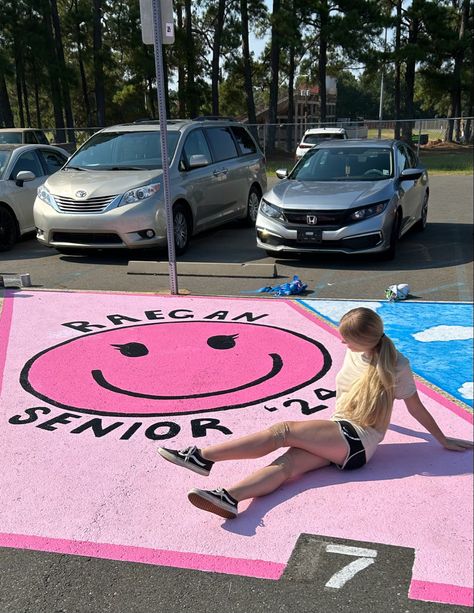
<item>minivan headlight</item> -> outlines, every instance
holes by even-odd
[[[383,212],[386,208],[389,202],[389,200],[381,202],[372,205],[363,207],[352,212],[349,219],[353,221],[360,221],[377,215]]]
[[[51,206],[54,207],[55,203],[54,199],[50,192],[49,191],[44,185],[40,185],[37,189],[37,195],[39,199],[40,199]]]
[[[281,221],[285,221],[285,218],[283,212],[280,208],[276,206],[271,204],[265,200],[261,198],[260,210],[264,215],[273,219],[277,219]]]
[[[132,189],[128,191],[123,195],[119,205],[131,204],[139,202],[144,200],[150,197],[159,191],[161,187],[161,183],[154,183]]]

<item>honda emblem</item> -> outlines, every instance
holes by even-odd
[[[307,215],[306,219],[308,225],[316,225],[318,220],[317,216],[313,215]]]

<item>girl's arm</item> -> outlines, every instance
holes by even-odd
[[[404,401],[409,412],[426,430],[436,438],[441,445],[447,449],[454,451],[463,451],[474,446],[473,442],[454,438],[446,437],[441,430],[432,416],[424,406],[421,401],[417,393],[404,400]]]

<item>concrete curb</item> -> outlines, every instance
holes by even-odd
[[[248,277],[273,278],[277,277],[277,268],[275,263],[264,263],[260,264],[248,263],[217,263],[195,262],[177,262],[177,275],[200,276],[231,277]],[[127,274],[158,275],[169,275],[169,265],[168,261],[162,262],[138,261],[129,261],[127,269]]]

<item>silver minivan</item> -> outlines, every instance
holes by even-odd
[[[108,127],[94,134],[68,161],[63,168],[41,186],[34,204],[34,216],[38,239],[41,243],[65,252],[72,249],[165,247],[167,242],[159,122],[147,121]],[[264,155],[253,137],[244,125],[232,120],[202,118],[197,120],[170,120],[167,124],[168,155],[176,253],[181,254],[187,249],[191,235],[235,219],[242,219],[249,225],[255,224],[260,199],[267,185]]]

